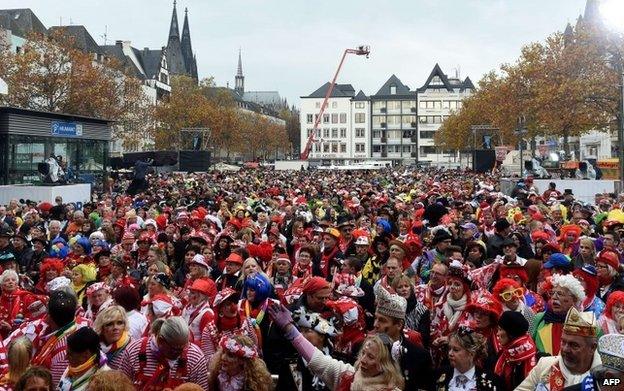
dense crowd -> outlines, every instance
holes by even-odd
[[[596,194],[593,204],[575,200],[574,189],[537,189],[530,178],[520,181],[509,196],[500,192],[498,176],[462,170],[400,169],[373,171],[296,171],[242,170],[234,173],[178,174],[140,174],[140,181],[117,180],[83,206],[57,200],[14,200],[0,208],[0,390],[373,390],[562,390],[623,389],[624,371],[624,195]]]

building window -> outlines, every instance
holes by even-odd
[[[340,113],[340,123],[344,123],[343,124],[347,122],[347,114],[345,113]]]
[[[307,114],[307,123],[309,124],[313,123],[313,115],[311,114]]]
[[[396,85],[391,85],[390,88],[390,94],[392,95],[396,95]]]
[[[372,148],[372,152],[376,153],[380,153],[381,151],[381,146],[379,145],[373,145]]]
[[[403,145],[402,148],[402,152],[405,153],[410,153],[411,151],[411,146],[409,145]]]
[[[338,104],[338,102],[334,101],[332,103],[332,108],[337,108]]]
[[[338,129],[336,128],[332,128],[332,138],[338,138]]]
[[[356,128],[355,131],[355,137],[357,138],[361,138],[365,137],[365,129],[363,128]]]
[[[329,123],[330,121],[330,115],[328,114],[323,114],[323,123]]]
[[[315,106],[316,108],[320,108],[320,106],[321,102],[317,101],[316,103],[315,101]]]
[[[373,130],[372,133],[373,138],[380,138],[381,136],[381,131],[379,130]]]
[[[420,153],[423,154],[435,154],[436,152],[436,147],[434,146],[421,146],[420,149]]]
[[[338,123],[338,114],[336,113],[332,113],[331,116],[331,123],[335,124]]]
[[[324,128],[323,131],[323,137],[325,138],[329,138],[330,131],[329,128]]]
[[[342,138],[346,138],[346,128],[341,128],[340,131],[340,137]]]
[[[386,102],[384,101],[377,101],[373,102],[373,110],[375,111],[379,111],[386,108]]]
[[[338,144],[336,143],[332,143],[331,146],[331,152],[333,153],[337,153],[338,151]]]
[[[363,143],[359,143],[355,144],[355,152],[358,153],[364,153],[365,151],[365,144]]]
[[[447,109],[451,108],[450,107],[450,101],[442,101],[442,108]]]
[[[414,101],[402,101],[402,113],[407,114],[405,113],[415,112],[416,106],[416,102]]]
[[[321,129],[316,129],[316,138],[320,138],[321,134]]]
[[[364,113],[355,113],[355,123],[365,123],[366,118],[366,114]]]
[[[420,131],[420,138],[423,139],[433,139],[435,134],[435,131]]]
[[[355,108],[358,109],[364,109],[365,107],[365,103],[363,102],[355,102]]]
[[[346,147],[347,147],[345,143],[341,143],[340,146],[340,152],[342,153],[346,153],[347,149]]]
[[[309,138],[311,136],[312,132],[313,129],[309,128],[307,130],[307,137]]]
[[[387,105],[388,112],[389,111],[400,111],[401,109],[401,101],[389,101]]]
[[[323,151],[324,153],[328,153],[330,149],[328,148],[330,148],[328,143],[324,143],[323,146]]]

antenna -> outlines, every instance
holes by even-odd
[[[63,23],[62,16],[60,16],[60,24],[58,25],[63,26]]]
[[[107,25],[105,25],[105,29],[104,33],[99,37],[103,38],[104,42],[105,47],[107,44],[107,36],[108,38],[107,31]]]
[[[69,25],[73,25],[73,21],[71,17],[69,19]]]

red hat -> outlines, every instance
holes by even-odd
[[[618,254],[612,251],[608,250],[602,250],[598,255],[596,262],[601,262],[606,264],[612,267],[617,270],[619,269],[620,261],[619,263],[619,258]]]
[[[215,308],[216,308],[220,305],[226,300],[230,297],[237,294],[237,291],[231,288],[227,287],[217,293],[214,299],[213,306]]]
[[[544,241],[544,242],[548,242],[550,238],[550,235],[547,233],[543,231],[533,231],[535,232],[531,233],[531,238],[533,242]]]
[[[579,226],[574,224],[568,224],[563,226],[562,226],[560,230],[560,240],[564,240],[569,233],[573,233],[577,239],[581,234],[583,229]]]
[[[525,284],[528,280],[528,274],[524,267],[520,266],[501,265],[499,269],[500,278],[512,278],[517,277],[521,279]]]
[[[502,304],[494,298],[494,296],[489,292],[485,290],[477,291],[477,298],[467,305],[466,308],[467,311],[472,312],[479,310],[489,313],[494,319],[498,320],[503,311]]]
[[[53,206],[51,203],[47,202],[43,202],[38,205],[38,209],[43,212],[46,211],[44,212],[50,211]]]
[[[303,285],[303,294],[310,294],[315,293],[323,289],[331,289],[328,281],[321,277],[310,277]]]
[[[241,256],[237,253],[233,252],[226,258],[225,262],[227,263],[229,262],[236,263],[241,265],[243,264],[243,260]]]
[[[189,289],[191,290],[196,291],[209,297],[213,298],[217,295],[216,284],[210,280],[203,278],[199,278],[194,281]]]
[[[129,232],[125,232],[122,237],[122,242],[127,241],[133,242],[135,241],[135,237],[132,233],[128,231]]]
[[[157,226],[160,230],[164,230],[166,228],[167,224],[167,216],[164,214],[160,214],[160,215],[155,218],[155,219]]]

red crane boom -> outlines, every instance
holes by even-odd
[[[341,60],[332,80],[327,91],[319,112],[315,120],[310,136],[309,136],[304,149],[301,153],[300,158],[302,160],[307,160],[313,144],[315,142],[316,132],[328,103],[328,101],[332,94],[337,78],[347,54],[365,55],[367,59],[370,52],[369,46],[362,45],[357,47],[356,49],[346,49],[343,54]]]

